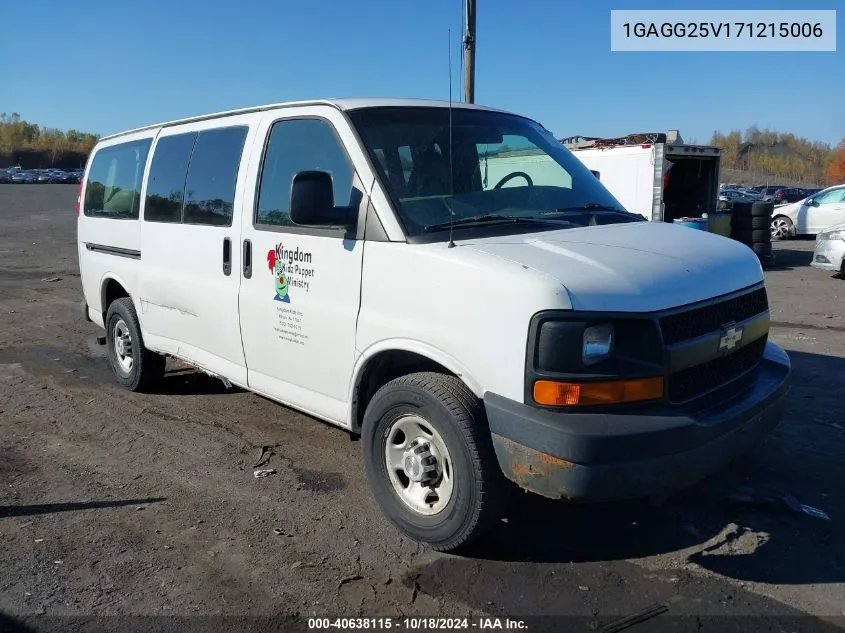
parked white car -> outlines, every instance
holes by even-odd
[[[794,203],[781,206],[775,208],[771,224],[771,234],[773,240],[779,240],[800,235],[817,235],[828,227],[845,222],[845,184],[827,188],[814,195]]]
[[[845,223],[841,223],[827,228],[822,232],[817,235],[816,244],[811,265],[815,268],[838,272],[845,276]]]

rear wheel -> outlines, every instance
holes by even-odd
[[[134,306],[130,298],[125,297],[111,302],[106,317],[106,340],[108,360],[118,382],[124,387],[133,391],[145,391],[152,387],[162,376],[165,370],[166,358],[145,348]]]
[[[781,240],[794,236],[794,226],[791,220],[785,216],[777,216],[772,219],[770,227],[771,239],[774,240]]]
[[[438,551],[455,551],[467,546],[494,525],[504,512],[509,486],[498,465],[482,404],[459,378],[436,373],[423,372],[400,377],[386,384],[374,395],[367,408],[362,425],[363,450],[366,474],[376,500],[384,514],[406,535]]]

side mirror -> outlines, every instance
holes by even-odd
[[[335,207],[334,202],[332,177],[328,172],[320,171],[304,171],[296,174],[292,183],[290,197],[290,215],[292,222],[298,225],[313,226],[324,226],[351,227],[357,219],[357,210],[350,207]]]
[[[808,206],[817,206],[817,202],[811,197],[805,200],[805,204]]]

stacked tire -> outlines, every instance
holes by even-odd
[[[732,210],[731,231],[732,238],[745,244],[755,252],[764,268],[771,266],[774,262],[774,256],[772,250],[771,224],[774,205],[769,202],[755,202],[753,203],[735,203]]]

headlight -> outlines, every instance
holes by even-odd
[[[582,357],[584,365],[592,365],[608,358],[611,354],[613,349],[614,335],[614,330],[612,325],[608,324],[602,324],[588,327],[584,330],[582,352]]]
[[[845,230],[834,230],[836,231],[823,232],[818,235],[818,240],[841,240],[845,241]]]

